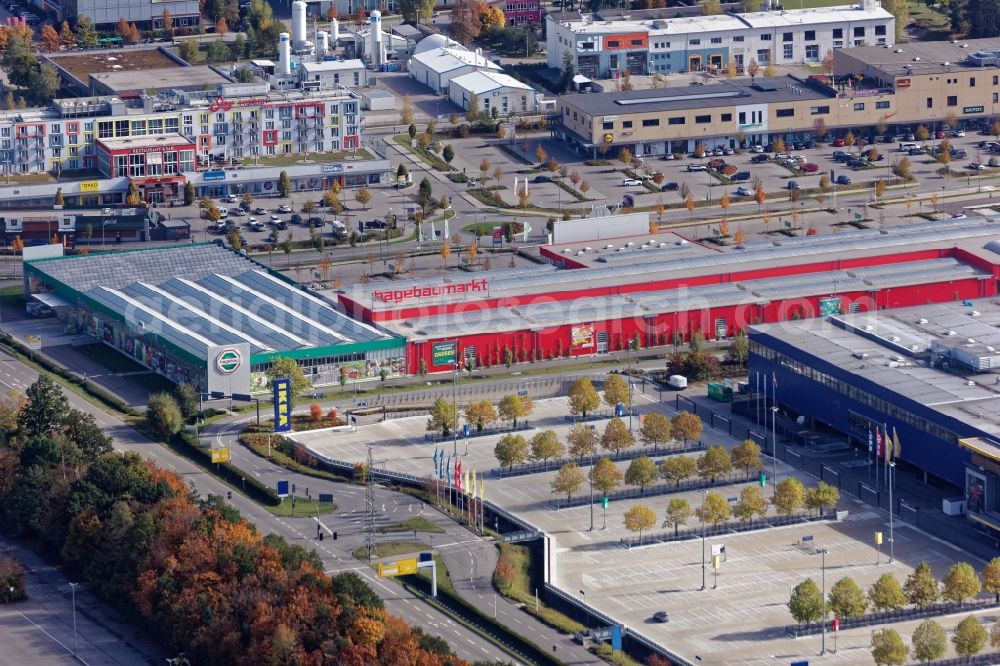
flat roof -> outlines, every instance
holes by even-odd
[[[948,41],[910,42],[886,47],[872,46],[854,47],[835,50],[835,56],[839,53],[884,71],[889,75],[903,75],[910,73],[916,74],[955,71],[973,71],[977,69],[996,69],[995,65],[983,67],[965,62],[968,56],[982,49],[1000,49],[1000,37],[979,39],[959,40],[954,42]]]
[[[342,60],[326,61],[315,63],[304,62],[299,65],[307,73],[314,73],[355,69],[364,69],[366,65],[359,59],[351,59],[349,60]]]
[[[753,104],[767,104],[814,99],[829,99],[837,96],[834,91],[802,79],[791,76],[759,78],[752,84],[749,80],[723,81],[702,86],[679,86],[656,89],[652,88],[622,92],[592,93],[561,96],[559,103],[569,105],[592,117],[632,113],[644,113]]]
[[[948,371],[929,362],[933,357],[932,350],[921,347],[915,350],[906,345],[912,340],[938,341],[956,337],[948,333],[964,325],[996,329],[1000,326],[1000,299],[990,298],[836,316],[823,320],[803,320],[751,326],[750,336],[767,345],[762,336],[769,336],[849,373],[879,386],[881,391],[895,393],[994,437],[1000,436],[1000,367],[984,372],[964,371],[953,363]]]
[[[83,299],[112,313],[135,329],[155,335],[197,359],[205,359],[210,345],[248,343],[253,354],[331,347],[336,345],[391,339],[383,332],[350,318],[325,301],[301,289],[299,285],[273,275],[266,268],[229,249],[210,243],[29,261],[29,270],[51,285],[69,289]]]
[[[91,75],[96,73],[118,71],[134,71],[171,68],[181,68],[180,64],[169,57],[157,48],[130,47],[119,49],[105,49],[87,52],[49,53],[44,55],[48,60],[71,75],[82,83],[87,84]],[[147,81],[146,88],[152,81]]]
[[[672,255],[670,247],[647,248],[649,261],[610,262],[586,268],[556,270],[533,266],[530,270],[514,269],[499,273],[466,274],[400,283],[392,280],[376,280],[352,288],[344,296],[366,307],[375,306],[379,311],[411,306],[375,298],[374,293],[418,287],[439,288],[443,286],[467,282],[471,279],[486,278],[486,290],[443,290],[451,293],[421,297],[421,305],[483,301],[490,298],[506,298],[542,294],[558,299],[561,292],[639,285],[665,280],[672,280],[833,260],[885,255],[907,251],[960,247],[995,264],[1000,264],[1000,247],[991,244],[1000,234],[1000,220],[970,217],[917,223],[877,229],[854,230],[840,233],[749,242],[741,247],[720,252],[694,253],[679,257]]]
[[[122,150],[160,146],[167,146],[178,145],[193,146],[194,142],[178,133],[169,133],[169,134],[149,136],[142,136],[123,138],[104,138],[96,140],[110,150]]]
[[[443,47],[421,52],[416,52],[410,59],[418,62],[435,72],[439,74],[448,72],[466,66],[484,67],[488,70],[500,71],[502,68],[491,61],[483,55],[472,52],[460,47]]]
[[[530,86],[516,79],[509,75],[498,72],[480,71],[475,71],[452,79],[452,83],[461,87],[476,95],[483,94],[501,88],[513,88],[528,91],[534,90]]]
[[[151,88],[168,89],[202,88],[208,86],[232,83],[231,79],[221,74],[211,67],[206,65],[183,67],[173,66],[164,68],[121,70],[90,74],[93,80],[113,91],[145,90]]]

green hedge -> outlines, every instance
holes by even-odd
[[[30,349],[7,333],[0,333],[0,346],[6,347],[12,354],[21,359],[30,359],[45,371],[58,376],[67,382],[79,387],[86,393],[110,408],[125,415],[133,416],[138,413],[121,399],[103,388],[60,366],[41,354],[36,354]]]

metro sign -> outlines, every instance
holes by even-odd
[[[242,364],[242,357],[238,350],[232,348],[228,348],[221,351],[218,355],[215,361],[216,366],[219,372],[224,375],[230,375],[236,372]]]

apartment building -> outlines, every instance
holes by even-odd
[[[863,0],[859,5],[759,12],[740,14],[701,15],[670,18],[633,18],[629,15],[571,13],[551,14],[546,17],[548,60],[549,67],[562,68],[566,52],[571,55],[578,73],[593,79],[609,79],[625,71],[634,75],[663,74],[726,68],[731,61],[741,72],[754,60],[762,68],[768,64],[820,63],[828,51],[855,46],[885,45],[894,43],[895,19],[875,0]]]

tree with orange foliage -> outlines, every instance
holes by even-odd
[[[756,189],[754,197],[760,208],[766,200],[766,194],[763,186],[760,186]]]
[[[322,407],[318,404],[314,403],[310,405],[310,414],[313,422],[317,423],[321,421],[323,417],[323,412]]]
[[[43,51],[50,52],[58,51],[60,46],[59,35],[51,24],[47,24],[41,29],[39,40],[39,49]]]
[[[738,228],[734,235],[734,241],[737,246],[743,245],[745,242],[745,234],[742,228]]]
[[[688,210],[691,217],[693,220],[693,211],[695,207],[695,202],[693,197],[690,193],[684,200],[684,207]]]

